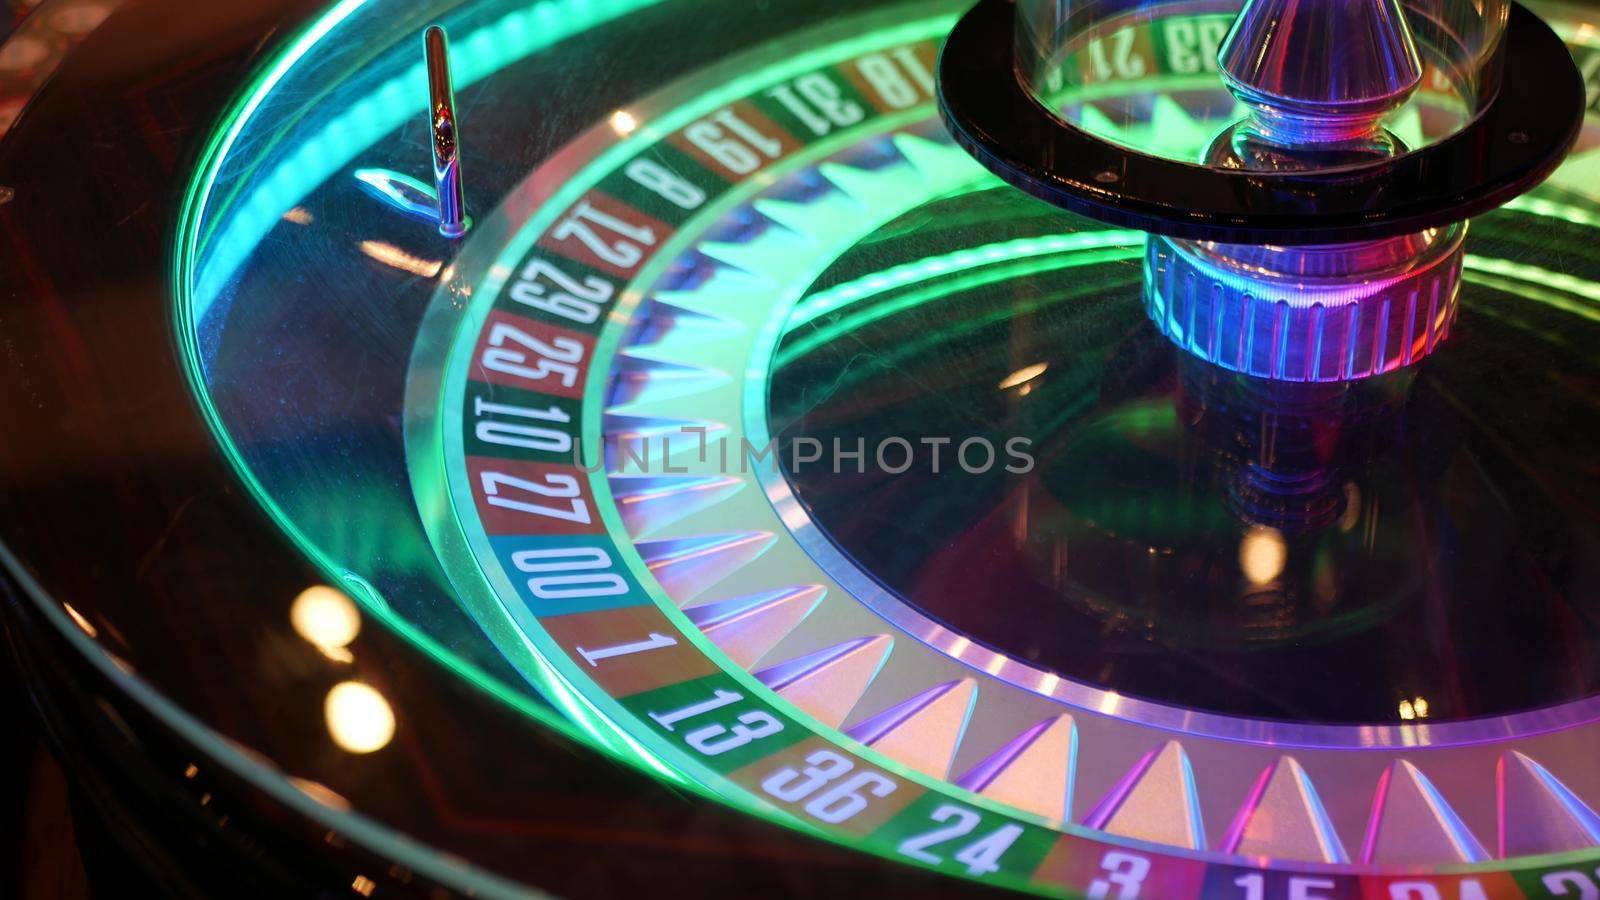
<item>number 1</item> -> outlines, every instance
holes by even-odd
[[[646,640],[591,650],[580,647],[575,648],[576,652],[584,658],[591,667],[597,667],[600,661],[612,658],[676,645],[677,641],[669,636],[651,632]],[[663,723],[663,727],[671,728]],[[658,717],[657,722],[663,721]]]

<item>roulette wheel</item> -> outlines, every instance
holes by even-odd
[[[1291,900],[1600,897],[1600,491],[1590,449],[1600,418],[1600,5],[1488,0],[771,0],[235,0],[46,0],[0,49],[20,85],[0,154],[0,363],[7,645],[74,787],[78,826],[171,895],[1001,895]]]

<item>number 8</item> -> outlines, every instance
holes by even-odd
[[[706,196],[703,190],[674,173],[664,166],[651,160],[640,158],[629,163],[625,170],[626,175],[635,182],[657,194],[682,209],[692,210],[704,203]]]

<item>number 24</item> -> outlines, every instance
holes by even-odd
[[[942,857],[929,851],[938,845],[971,834],[981,822],[981,815],[969,809],[946,803],[935,809],[930,816],[933,821],[950,824],[904,840],[898,845],[899,852],[913,859],[933,865],[942,863]],[[988,835],[962,848],[953,857],[956,862],[964,864],[969,875],[979,876],[998,871],[1001,857],[1024,831],[1019,825],[1005,824]]]

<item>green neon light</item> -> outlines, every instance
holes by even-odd
[[[192,193],[184,209],[184,227],[180,232],[188,242],[177,263],[180,312],[196,312],[203,316],[205,305],[197,302],[198,297],[207,297],[206,304],[211,300],[275,224],[282,213],[383,134],[390,131],[408,116],[422,112],[419,103],[411,110],[402,103],[393,104],[394,125],[381,129],[372,124],[374,134],[360,146],[345,146],[342,141],[353,141],[348,134],[332,135],[327,133],[336,127],[332,123],[312,140],[334,141],[336,145],[319,148],[313,159],[297,157],[279,165],[231,219],[213,245],[202,278],[214,292],[207,296],[203,290],[191,290],[194,286],[187,276],[192,276],[206,207],[217,172],[244,128],[243,119],[253,115],[270,92],[270,88],[252,95],[253,103],[247,103],[248,110],[241,119],[236,119],[218,145],[207,150],[210,164],[204,168],[208,180],[198,197]],[[318,567],[338,575],[339,570],[326,555],[319,553],[304,535],[298,532],[250,473],[224,431],[218,414],[207,397],[197,362],[199,355],[194,343],[193,328],[180,328],[185,353],[185,366],[208,421],[234,464],[252,491],[296,543]],[[610,727],[612,723],[571,688],[534,647],[529,646],[530,653],[545,669],[540,684],[554,689],[559,703],[579,720],[576,726],[550,714],[541,706],[529,709],[530,713],[542,723],[572,737],[596,731],[597,720]],[[1006,253],[995,246],[948,255],[955,258],[937,262],[921,261],[930,267],[919,274],[912,272],[901,273],[869,288],[860,286],[862,293],[854,299],[833,298],[833,310],[881,292],[950,273],[963,267],[972,268],[1002,261],[991,256]],[[426,636],[392,613],[382,616],[385,623],[444,662],[457,672],[519,708],[526,707],[526,697],[498,690],[499,682],[465,664]],[[607,743],[604,748],[630,762],[651,767],[659,777],[683,784],[697,794],[726,803],[735,798],[715,792],[697,782],[687,782],[637,743],[623,734],[623,744]],[[333,32],[341,22],[363,4],[366,0],[347,0],[316,25],[325,26],[317,36],[308,40],[309,32],[293,45],[299,55],[286,65],[281,60],[269,75],[273,86],[288,73],[296,62],[319,40]],[[614,147],[592,163],[585,173],[604,172],[630,153],[635,152],[640,141],[658,139],[664,131],[676,126],[657,122],[627,144]],[[814,827],[764,806],[741,798],[734,805],[792,827],[799,825],[802,829],[838,840],[837,836],[829,835]],[[610,15],[649,4],[656,0],[629,0],[625,2],[579,4],[570,0],[547,0],[532,7],[541,9],[579,5],[613,9]],[[413,70],[388,82],[379,92],[393,90],[406,97],[419,97],[419,91],[408,91],[407,80],[420,75],[420,65]],[[1026,255],[1057,254],[1091,248],[1064,246],[1048,249],[1042,244],[1030,253],[1024,248],[1014,248]],[[462,84],[470,83],[517,58],[511,57],[483,71],[470,74],[463,68]],[[490,29],[486,28],[475,33],[457,46],[469,47],[476,54],[490,49],[474,45],[473,41]],[[738,96],[749,91],[749,83],[758,80],[753,75],[737,88],[730,88],[718,96]],[[365,604],[371,612],[387,608],[379,597],[368,597]],[[554,38],[547,29],[541,37],[546,38],[539,46],[547,45],[578,30],[574,29]],[[345,572],[344,581],[359,593],[362,582]],[[543,208],[553,214],[564,206],[557,197]],[[831,310],[822,304],[809,314],[813,319]],[[679,109],[677,119],[686,121],[692,114]],[[292,168],[314,162],[313,167],[297,173]],[[568,185],[570,195],[586,188]],[[1059,235],[1055,238],[1090,237],[1095,235]],[[301,174],[306,176],[304,183],[290,179]],[[193,324],[194,318],[180,317],[180,321]],[[913,263],[896,269],[911,269],[920,264]],[[1524,271],[1513,274],[1526,278],[1530,273]],[[495,634],[497,645],[506,634]],[[237,252],[238,256],[229,263],[229,254]],[[1049,267],[1047,262],[1039,262],[1040,269]],[[697,104],[697,109],[702,109],[714,102],[710,104]],[[1048,238],[1026,240],[1048,242]],[[1566,277],[1546,272],[1551,277]],[[321,166],[327,170],[316,175]],[[294,198],[286,202],[282,198],[287,196]],[[340,159],[339,154],[349,154]],[[394,112],[406,108],[403,113]]]
[[[185,371],[202,413],[226,457],[254,497],[312,564],[359,599],[366,611],[463,678],[561,734],[586,743],[584,729],[460,657],[394,611],[369,583],[342,567],[299,528],[248,467],[206,390],[196,326],[220,288],[284,213],[324,180],[407,118],[425,110],[426,87],[420,61],[330,121],[266,177],[223,228],[201,270],[199,245],[222,165],[264,103],[287,76],[319,42],[332,38],[368,0],[345,0],[301,32],[243,93],[206,146],[196,179],[190,184],[181,214],[174,262],[175,310]],[[546,46],[621,14],[660,0],[542,0],[469,34],[459,45],[475,57],[458,71],[463,84],[470,83]]]
[[[609,742],[599,745],[627,762],[650,769],[660,779],[672,781],[698,795],[727,804],[763,818],[840,843],[850,844],[839,836],[742,792],[724,794],[712,789],[711,782],[685,781],[624,733],[622,743]],[[571,688],[536,648],[525,646],[540,668],[530,679],[549,692],[553,701],[576,715],[577,732],[589,733],[601,725],[616,727]],[[705,112],[681,108],[636,134],[630,144],[616,146],[590,163],[588,169],[566,185],[570,192],[581,191],[589,174],[595,181],[640,146],[660,138],[663,131],[673,129],[672,117],[685,120]],[[868,32],[865,36],[833,48],[833,55],[845,56],[896,42],[916,39],[947,29],[952,17],[944,16],[894,29]],[[760,82],[789,76],[821,63],[810,54],[789,60],[701,99],[698,105],[707,109],[762,86]],[[319,566],[333,568],[327,555],[316,551],[299,529],[285,529]],[[246,483],[281,524],[288,524],[282,509],[266,498],[262,486],[247,474]],[[218,414],[199,390],[212,427],[222,435]],[[190,361],[198,358],[191,332],[182,335]],[[564,198],[559,195],[540,208],[552,215],[560,210]],[[380,598],[367,598],[359,588],[354,593],[379,609],[386,607]],[[197,386],[202,384],[198,367],[190,368],[190,377]],[[235,448],[228,445],[235,466],[242,464]],[[401,633],[421,637],[414,632],[401,627]],[[179,266],[192,265],[193,254]],[[524,637],[517,635],[512,638],[526,645]],[[883,768],[897,771],[900,767],[891,765]]]
[[[1591,209],[1550,200],[1530,194],[1512,199],[1503,208],[1590,227],[1600,228],[1600,216]],[[1579,160],[1571,160],[1561,171],[1565,170]]]
[[[815,331],[781,351],[776,365],[780,367],[849,331],[948,295],[955,290],[1096,262],[1133,259],[1143,255],[1144,232],[1130,230],[1066,233],[1014,240],[960,250],[891,267],[817,293],[799,302],[784,329],[792,333],[865,299],[938,278],[948,277],[976,268],[1096,249],[1115,250],[1114,254],[1077,257],[1070,261],[1044,260],[1032,266],[1006,266],[1003,275],[913,295],[833,326]],[[1561,296],[1572,295],[1600,304],[1600,283],[1526,264],[1467,254],[1462,265],[1467,271],[1550,289],[1528,298],[1593,321],[1600,321],[1600,309]],[[1515,207],[1524,212],[1600,227],[1600,216],[1563,204],[1525,196]]]
[[[1540,292],[1523,297],[1570,314],[1577,315],[1588,320],[1600,322],[1600,307],[1564,298],[1561,294],[1573,295],[1595,304],[1600,304],[1600,284],[1591,281],[1525,264],[1467,254],[1463,261],[1463,268],[1469,272],[1501,277],[1506,280],[1540,286],[1559,293]]]
[[[260,108],[287,75],[320,42],[333,36],[368,0],[344,0],[299,33],[238,98],[206,144],[196,178],[189,185],[181,211],[173,264],[174,304],[184,371],[204,419],[245,487],[312,565],[359,600],[365,611],[464,680],[569,740],[586,744],[582,728],[522,692],[512,690],[396,614],[364,579],[341,568],[297,527],[243,461],[205,387],[195,326],[221,288],[287,210],[361,151],[423,107],[402,101],[425,96],[418,65],[334,119],[266,177],[215,239],[203,275],[198,270],[202,232],[211,230],[207,217],[221,167]],[[441,883],[507,893],[527,890],[488,873],[443,861],[405,837],[358,814],[326,808],[289,783],[282,774],[238,755],[229,744],[181,709],[108,662],[106,673],[201,748],[308,818],[323,821],[369,846],[404,852],[410,866]],[[542,0],[468,36],[463,45],[480,57],[460,71],[463,83],[474,82],[514,60],[609,19],[659,0]],[[97,662],[102,654],[84,654]],[[62,627],[71,639],[75,629]]]
[[[287,209],[385,132],[382,120],[377,125],[367,102],[354,106],[349,115],[365,124],[353,132],[338,118],[294,159],[277,167],[243,207],[251,214],[231,218],[206,261],[200,285],[195,278],[205,220],[221,166],[244,130],[243,117],[255,113],[278,83],[318,40],[325,39],[362,4],[351,2],[341,6],[302,35],[238,106],[238,113],[208,146],[201,172],[186,199],[180,232],[180,250],[174,261],[179,320],[193,324],[203,312],[200,297],[209,301]],[[345,584],[369,612],[461,676],[566,736],[586,742],[704,796],[728,802],[729,797],[685,780],[626,734],[612,736],[622,740],[593,740],[615,726],[573,691],[536,650],[529,654],[542,668],[533,678],[551,700],[566,711],[569,718],[555,716],[458,657],[396,614],[365,580],[342,569],[298,528],[245,464],[205,390],[193,327],[180,329],[187,373],[208,423],[249,490],[314,565]],[[704,111],[781,78],[820,64],[819,53],[798,56],[733,82],[698,99],[692,108],[679,108],[591,162],[586,172],[568,184],[569,193],[581,190],[626,156]],[[844,57],[893,42],[918,39],[947,29],[954,17],[944,16],[864,35],[829,49],[829,57]],[[747,810],[821,836],[827,832],[760,803],[746,800],[737,804]],[[375,95],[399,102],[405,76],[388,81]],[[527,640],[508,625],[489,636],[500,646]],[[491,59],[482,72],[468,72],[462,81],[474,80],[507,61]],[[542,208],[552,215],[562,207],[559,196]],[[396,127],[406,114],[390,115],[388,128]],[[605,4],[617,10],[647,3]],[[555,38],[546,32],[545,39],[527,47],[544,46]],[[318,142],[336,137],[339,142],[329,149]],[[555,0],[535,8],[571,4]],[[472,36],[457,46],[473,47]]]
[[[784,344],[776,356],[772,370],[781,369],[830,342],[875,323],[956,294],[1011,280],[1110,262],[1125,262],[1143,256],[1143,246],[1127,247],[1109,238],[1105,247],[1062,248],[1050,256],[990,265],[984,260],[973,260],[962,269],[940,268],[926,273],[918,282],[941,278],[938,282],[806,331],[803,336]],[[962,320],[960,331],[967,332],[1066,299],[1062,296],[1042,296],[1026,306],[997,308],[987,313]],[[947,334],[931,333],[896,348],[885,360],[889,361],[918,354],[930,344],[949,339]],[[882,290],[860,296],[853,303],[896,288],[885,285]],[[797,333],[799,323],[791,323],[789,334]],[[1118,232],[1095,232],[1087,235],[1114,235]],[[963,269],[980,269],[962,275]]]
[[[796,44],[795,53],[736,77],[715,80],[689,102],[670,109],[594,157],[564,184],[520,227],[472,289],[474,297],[496,297],[515,266],[558,215],[587,190],[642,149],[713,110],[787,78],[886,46],[916,41],[947,32],[956,17],[946,14],[887,27],[848,32],[856,36],[808,49]],[[496,638],[497,647],[526,650],[515,655],[522,672],[575,721],[593,743],[601,744],[625,760],[655,773],[660,778],[763,817],[825,837],[829,832],[741,792],[721,793],[681,775],[620,725],[617,717],[630,718],[609,696],[592,700],[568,680],[546,652],[519,631],[509,643]],[[440,399],[441,430],[452,447],[463,433],[459,407],[443,402],[444,397],[459,396],[464,387],[466,367],[455,357],[471,350],[457,346],[444,364],[447,377]],[[477,609],[502,609],[498,596],[515,594],[497,572],[485,572],[474,559],[469,570],[481,574],[478,583],[456,581],[457,590]],[[472,303],[456,325],[456,335],[476,335],[489,311],[488,303]],[[851,132],[841,132],[789,161],[792,165],[850,141]],[[594,495],[610,533],[623,533],[608,516],[614,514],[602,485]],[[876,124],[888,127],[928,116],[926,110],[911,111]],[[471,496],[466,485],[454,482],[457,471],[444,477],[450,497]],[[593,379],[585,408],[601,408],[602,400],[595,394],[605,379]],[[592,357],[595,365],[609,356],[604,335]],[[673,256],[668,246],[656,254],[652,266],[664,266]],[[677,231],[686,238],[699,231],[692,222]],[[585,429],[584,445],[597,448],[601,443]],[[706,218],[728,205],[725,201],[700,213]],[[497,619],[508,626],[506,613],[498,617],[474,615],[476,621]],[[487,599],[474,597],[480,586],[489,592]],[[765,182],[747,184],[747,190],[758,190]],[[691,627],[686,633],[693,641],[700,633]],[[639,580],[648,586],[651,582],[647,572]],[[674,756],[679,752],[662,742]],[[962,155],[968,166],[978,165]]]
[[[927,280],[980,266],[1090,249],[1130,248],[1130,256],[1142,254],[1145,236],[1143,232],[1132,230],[1108,230],[1030,237],[965,249],[896,266],[857,279],[808,297],[797,306],[787,326],[790,330],[797,329],[864,298]]]
[[[293,154],[256,180],[257,185],[220,227],[193,286],[196,321],[204,315],[237,270],[288,210],[383,136],[426,112],[426,74],[419,50],[417,62],[338,113],[313,134],[298,142]],[[458,89],[470,85],[531,54],[619,16],[661,2],[657,0],[538,0],[460,38],[451,49],[452,69]],[[192,191],[198,191],[199,225],[209,227],[203,220],[221,167],[260,108],[314,45],[331,36],[370,0],[344,0],[293,42],[285,53],[255,81],[228,120]],[[186,251],[197,256],[199,230]]]
[[[711,110],[751,94],[766,85],[802,74],[835,59],[860,55],[875,48],[913,41],[948,32],[955,22],[955,15],[947,15],[880,30],[818,50],[798,53],[743,76],[729,80],[647,122],[625,140],[608,147],[553,194],[513,236],[482,279],[473,286],[473,296],[497,295],[520,260],[561,212],[608,173],[618,167],[643,147],[659,141]],[[473,305],[461,327],[477,329],[488,315],[485,308]],[[692,230],[687,224],[680,231]]]

